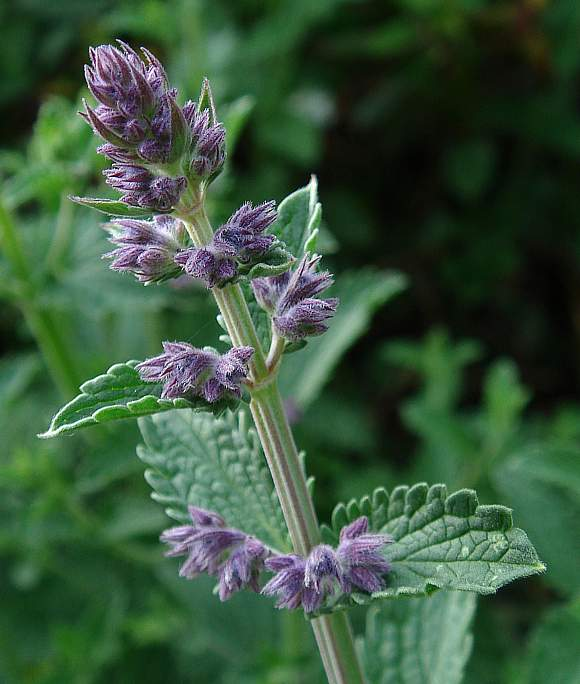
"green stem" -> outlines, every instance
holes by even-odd
[[[37,291],[33,278],[33,274],[20,243],[15,225],[5,206],[0,201],[0,240],[6,257],[11,267],[18,285],[18,293],[17,302],[36,340],[50,373],[63,396],[68,398],[76,393],[79,383],[77,372],[67,348],[66,338],[62,331],[62,327],[52,314],[37,304]]]
[[[277,362],[270,370],[240,285],[230,285],[223,288],[213,288],[213,292],[233,344],[237,346],[247,345],[253,347],[255,351],[250,369],[251,399],[250,408],[274,483],[294,549],[298,554],[306,556],[313,547],[321,542],[319,526],[311,495],[308,489],[305,475],[286,415],[276,380]],[[364,684],[364,678],[356,651],[352,632],[347,614],[340,612],[311,619],[311,623],[329,683],[334,684]],[[190,214],[185,224],[195,245],[199,247],[206,245],[211,239],[213,232],[204,210]],[[277,355],[280,350],[277,345],[273,355]]]

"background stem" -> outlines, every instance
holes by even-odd
[[[5,256],[11,267],[17,284],[17,293],[16,302],[22,312],[42,354],[50,374],[63,396],[67,399],[75,394],[79,385],[79,377],[62,328],[54,314],[39,305],[34,275],[21,245],[13,219],[4,205],[0,201],[0,240]]]
[[[237,346],[251,345],[255,350],[250,369],[252,383],[250,408],[274,483],[294,549],[299,555],[307,556],[312,547],[321,542],[319,527],[313,503],[276,381],[277,366],[270,372],[266,363],[266,358],[242,291],[238,284],[212,290],[233,344]],[[311,622],[328,680],[332,684],[363,684],[364,678],[355,648],[353,636],[348,617],[344,611],[315,618]],[[204,211],[198,211],[184,222],[194,243],[198,248],[207,245],[214,233]]]

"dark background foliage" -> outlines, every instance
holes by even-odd
[[[34,439],[65,394],[68,399],[80,382],[118,361],[156,353],[161,339],[179,338],[207,344],[217,332],[210,304],[200,290],[144,289],[108,270],[99,259],[105,245],[96,217],[67,203],[66,194],[100,184],[102,162],[94,152],[95,141],[75,115],[88,47],[118,37],[149,47],[163,60],[183,97],[194,97],[204,74],[211,78],[217,101],[239,127],[237,145],[214,197],[214,215],[223,217],[243,200],[280,199],[317,173],[323,203],[327,260],[338,274],[367,265],[404,272],[408,289],[377,312],[369,329],[346,354],[320,396],[295,426],[316,481],[320,517],[327,517],[336,501],[401,482],[446,480],[450,487],[477,486],[481,500],[514,506],[516,523],[525,528],[549,567],[545,578],[528,580],[480,602],[475,627],[475,647],[466,682],[539,682],[544,660],[536,629],[550,640],[562,605],[577,593],[580,429],[577,390],[580,367],[580,109],[580,5],[574,0],[406,0],[130,1],[66,0],[57,3],[17,0],[0,5],[0,148],[0,200],[22,246],[27,266],[21,271],[5,239],[1,275],[0,365],[2,453],[0,457],[0,680],[11,682],[192,681],[255,682],[317,681],[310,643],[302,644],[300,620],[275,620],[264,600],[241,597],[222,607],[201,584],[176,580],[174,564],[162,560],[156,537],[167,522],[150,500],[134,450],[139,432],[131,425],[47,444]],[[257,636],[246,629],[247,610],[254,610]],[[578,611],[565,617],[579,631]],[[270,634],[282,634],[284,650]]]

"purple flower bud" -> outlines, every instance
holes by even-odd
[[[220,568],[219,579],[219,596],[222,601],[229,599],[233,593],[240,590],[244,587],[249,587],[255,591],[259,591],[258,581],[260,573],[264,566],[264,562],[269,554],[268,549],[258,540],[252,537],[246,537],[243,544],[238,546]]]
[[[205,248],[190,248],[183,250],[175,256],[175,262],[184,269],[189,276],[200,279],[209,289],[215,286],[222,286],[233,279],[237,274],[237,267],[234,259],[214,252],[211,243]]]
[[[213,120],[208,109],[199,110],[199,105],[189,100],[183,108],[183,116],[189,128],[192,148],[191,169],[192,173],[199,178],[209,178],[219,171],[225,160],[225,129],[222,123]]]
[[[158,139],[163,136],[171,145],[171,139],[176,137],[177,131],[173,130],[171,110],[175,95],[175,91],[169,88],[166,74],[161,65],[148,51],[143,50],[144,60],[126,44],[119,42],[119,46],[103,45],[89,50],[91,64],[85,68],[85,76],[90,92],[101,105],[94,111],[87,109],[87,115],[96,133],[109,142],[117,145],[119,141],[111,139],[108,130],[120,137],[124,144],[118,146],[131,148],[146,138]],[[181,114],[182,127],[186,125]]]
[[[148,283],[159,282],[179,275],[180,271],[174,263],[175,255],[184,243],[186,233],[181,221],[165,216],[156,216],[151,221],[131,219],[118,219],[104,226],[111,234],[110,241],[119,247],[103,256],[113,259],[110,267],[114,270],[132,272],[140,282]]]
[[[139,157],[133,152],[129,150],[119,148],[109,143],[105,143],[97,148],[97,152],[105,156],[109,159],[120,164],[130,164],[139,163]]]
[[[111,168],[103,171],[107,184],[123,193],[121,200],[129,205],[144,207],[160,212],[170,212],[178,202],[186,186],[187,182],[184,177],[171,178],[163,176],[158,178],[142,166],[115,162]]]
[[[314,298],[333,284],[333,277],[327,272],[316,273],[320,257],[312,258],[305,254],[293,272],[287,272],[279,276],[253,279],[252,283],[253,291],[260,306],[271,313],[274,327],[278,335],[291,342],[297,342],[308,336],[320,335],[327,330],[326,321],[334,315],[339,302],[335,297],[326,300]]]
[[[209,244],[202,248],[191,248],[184,250],[176,256],[176,263],[180,265],[188,275],[202,280],[209,289],[215,286],[221,287],[234,279],[238,274],[238,264],[251,264],[265,255],[275,242],[275,236],[261,234],[276,220],[275,202],[269,201],[255,207],[250,203],[246,203],[231,216],[226,223],[217,230]]]
[[[379,551],[386,545],[393,542],[391,535],[368,533],[368,519],[363,515],[341,530],[340,541],[336,554],[342,570],[342,578],[341,582],[343,591],[349,594],[356,587],[370,593],[376,592],[384,588],[383,576],[389,571],[390,565]]]
[[[187,398],[202,397],[212,404],[225,396],[240,398],[241,394],[241,383],[248,375],[248,363],[255,351],[250,347],[234,347],[225,354],[221,355],[210,349],[200,349],[183,342],[163,342],[164,353],[158,356],[140,363],[136,367],[142,379],[146,381],[163,383],[162,398]]]
[[[161,541],[170,545],[170,549],[166,555],[171,557],[182,556],[187,557],[180,570],[180,576],[191,579],[203,573],[218,577],[219,596],[222,601],[229,599],[234,593],[245,587],[258,591],[258,579],[269,551],[259,540],[238,530],[226,527],[223,518],[216,513],[191,506],[189,511],[193,524],[176,527],[165,531],[161,536]]]
[[[264,562],[266,568],[277,573],[262,589],[262,594],[272,596],[277,594],[276,608],[296,609],[302,606],[307,613],[313,612],[321,607],[327,597],[334,592],[339,578],[337,574],[339,570],[332,548],[322,545],[314,548],[307,560],[295,554],[271,557]]]
[[[293,609],[301,607],[308,613],[319,610],[327,600],[338,593],[351,594],[355,588],[371,593],[377,591],[384,587],[383,575],[388,572],[390,566],[379,552],[382,547],[393,541],[389,535],[368,533],[368,519],[363,516],[341,530],[339,547],[335,550],[330,546],[322,544],[315,546],[306,559],[295,554],[272,556],[265,561],[265,568],[277,574],[262,588],[262,594],[278,596],[276,607]]]

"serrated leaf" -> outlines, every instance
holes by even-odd
[[[134,418],[179,408],[188,408],[200,411],[210,411],[216,415],[236,405],[236,401],[224,400],[211,404],[200,398],[194,402],[182,398],[172,399],[160,399],[162,387],[159,383],[144,382],[135,368],[138,361],[133,360],[126,363],[114,364],[106,373],[86,382],[80,387],[81,393],[61,409],[54,417],[48,430],[39,436],[44,439],[70,433],[87,426],[127,418]]]
[[[518,517],[536,541],[538,549],[549,567],[545,580],[560,590],[570,594],[578,591],[580,584],[577,561],[572,550],[580,548],[580,529],[577,522],[580,517],[580,451],[576,445],[543,444],[524,447],[514,453],[492,472],[492,481],[504,499],[518,511]]]
[[[370,684],[460,684],[466,663],[471,652],[472,644],[471,625],[476,605],[476,596],[467,592],[439,591],[426,599],[408,598],[384,603],[369,609],[365,636],[361,644],[365,671]]]
[[[291,397],[302,409],[313,401],[329,378],[342,356],[357,339],[367,330],[374,312],[391,298],[403,290],[406,284],[405,278],[401,274],[365,269],[345,273],[338,277],[336,283],[328,292],[329,296],[336,296],[341,300],[338,309],[330,324],[328,332],[319,337],[310,339],[305,349],[298,354],[285,359],[281,369],[280,380],[282,393],[287,397]]]
[[[120,201],[102,198],[90,198],[70,196],[69,199],[78,204],[92,208],[111,216],[138,217],[147,217],[152,215],[151,210],[139,207],[130,206]]]
[[[277,220],[273,225],[269,232],[275,235],[285,243],[291,253],[298,259],[304,254],[307,244],[310,251],[315,250],[315,235],[319,227],[321,219],[321,206],[318,201],[316,176],[312,176],[308,185],[297,190],[288,196],[279,204]]]
[[[145,445],[138,447],[138,457],[150,467],[146,472],[146,479],[153,489],[152,497],[164,506],[168,515],[181,522],[188,522],[187,505],[194,505],[216,511],[222,515],[228,524],[256,536],[270,546],[279,550],[289,550],[288,536],[280,507],[267,471],[255,431],[248,428],[248,417],[243,410],[235,416],[229,412],[220,418],[189,411],[180,411],[153,416],[139,421]]]
[[[372,531],[389,533],[395,541],[386,547],[384,554],[391,564],[386,589],[373,595],[373,599],[388,598],[403,595],[428,594],[437,588],[470,591],[482,594],[490,594],[511,581],[542,572],[546,569],[523,530],[513,527],[511,510],[500,505],[479,505],[476,493],[472,490],[462,489],[448,496],[446,487],[440,484],[429,487],[423,482],[410,487],[399,486],[389,493],[383,488],[376,489],[372,496],[336,506],[332,516],[332,528],[322,528],[325,539],[330,543],[336,543],[341,528],[361,515],[369,516]]]

